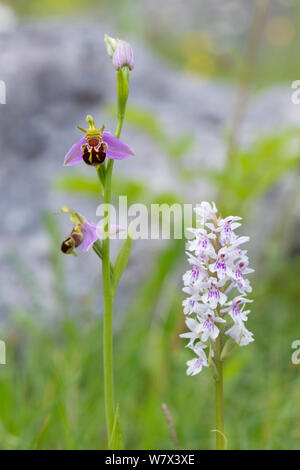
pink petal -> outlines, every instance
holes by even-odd
[[[79,163],[82,159],[82,154],[81,147],[86,141],[86,139],[84,135],[78,142],[73,145],[66,155],[64,161],[64,165],[66,166],[70,166]]]
[[[111,225],[109,229],[109,233],[110,237],[111,237],[117,234],[119,231],[124,230],[121,226],[117,225]],[[98,237],[101,239],[102,238],[104,233],[104,229],[103,225],[98,225],[96,229]]]
[[[103,141],[107,144],[108,148],[107,149],[107,156],[108,158],[117,159],[119,160],[128,158],[134,156],[134,152],[133,151],[128,145],[124,143],[120,140],[115,137],[109,132],[105,131],[104,133],[103,131],[102,137]]]
[[[114,67],[118,70],[122,67],[127,65],[128,66],[130,70],[132,70],[134,66],[134,58],[133,51],[131,46],[128,42],[121,40],[119,40],[116,45],[116,47],[112,58]]]
[[[90,222],[85,219],[81,229],[84,236],[82,244],[82,247],[83,251],[88,251],[90,247],[94,244],[98,237],[96,229],[96,225]]]

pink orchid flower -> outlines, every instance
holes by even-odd
[[[89,165],[97,167],[103,163],[106,157],[112,159],[120,160],[132,157],[134,154],[133,150],[126,144],[112,135],[110,132],[104,131],[104,125],[99,129],[95,127],[94,119],[89,114],[86,119],[89,125],[89,129],[87,130],[77,126],[86,135],[73,145],[66,155],[64,161],[64,166],[69,166],[74,165],[82,161]]]

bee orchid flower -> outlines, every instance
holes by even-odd
[[[132,157],[134,154],[133,150],[126,144],[112,135],[110,132],[104,131],[104,126],[98,129],[95,125],[93,117],[88,115],[86,119],[89,126],[87,130],[78,126],[78,129],[85,133],[85,136],[81,138],[78,142],[73,145],[66,155],[64,161],[64,166],[70,166],[83,161],[88,165],[98,167],[104,162],[106,157],[112,159],[120,160]]]
[[[61,213],[70,213],[70,219],[74,226],[70,234],[66,237],[62,243],[61,247],[61,251],[65,254],[71,254],[75,255],[74,249],[81,245],[83,250],[83,251],[87,252],[93,245],[97,240],[101,240],[105,236],[105,231],[103,226],[98,226],[92,222],[88,221],[85,217],[78,213],[65,206],[61,209]],[[121,227],[117,225],[111,225],[109,229],[109,236],[112,237],[120,231]]]

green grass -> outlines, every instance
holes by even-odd
[[[52,292],[55,305],[55,320],[51,315],[40,290],[38,281],[16,253],[10,259],[28,291],[32,306],[29,310],[15,303],[1,335],[7,346],[7,364],[0,367],[0,449],[104,449],[106,445],[103,399],[102,360],[102,316],[100,298],[100,278],[83,297],[71,296],[67,289],[64,256],[58,252],[62,236],[58,229],[59,219],[44,213],[43,219],[49,238],[48,261],[52,271]],[[182,308],[181,275],[186,269],[184,258],[184,241],[174,240],[165,244],[155,257],[152,268],[131,293],[131,301],[127,309],[115,309],[115,375],[121,427],[126,449],[172,449],[174,445],[161,406],[166,403],[173,418],[180,445],[183,449],[213,449],[215,444],[214,383],[207,369],[196,377],[187,377],[185,362],[193,356],[178,335],[185,330]],[[299,282],[300,272],[300,255],[290,255],[283,251],[281,243],[286,240],[292,221],[290,207],[278,215],[278,226],[267,251],[258,257],[257,271],[253,276],[252,313],[249,319],[249,329],[254,332],[256,341],[245,348],[240,348],[225,364],[225,431],[229,449],[298,449],[300,437],[300,368],[291,364],[292,342],[300,338],[299,326],[300,304]],[[238,152],[221,173],[187,169],[181,154],[175,156],[179,168],[178,177],[185,181],[209,177],[218,188],[224,214],[237,213],[247,217],[253,203],[271,190],[286,173],[297,170],[299,158],[293,143],[297,132],[292,130],[261,138],[249,148]],[[97,190],[94,179],[73,173],[55,180],[55,188],[70,193],[76,192],[95,201]],[[116,189],[130,196],[130,202],[168,201],[171,195],[153,194],[150,187],[133,180],[126,180],[119,186],[120,178],[116,175]],[[150,138],[159,126],[148,113],[140,123],[141,109],[130,113],[130,122],[139,121],[139,131],[148,134]],[[170,164],[174,164],[168,134],[163,134],[160,143]],[[95,301],[99,315],[93,315]],[[170,199],[181,197],[175,193]]]
[[[2,449],[105,449],[105,433],[103,399],[101,338],[102,321],[91,314],[89,303],[78,299],[78,307],[71,316],[65,316],[63,311],[55,324],[41,320],[34,312],[17,309],[12,312],[7,329],[1,333],[7,344],[7,365],[0,367],[0,445]],[[185,376],[185,361],[192,356],[177,335],[184,329],[180,302],[181,296],[178,274],[184,268],[178,260],[169,268],[179,244],[172,243],[158,255],[157,262],[149,276],[141,282],[132,304],[116,323],[115,346],[115,359],[117,398],[120,407],[121,427],[127,449],[164,449],[174,447],[160,404],[166,402],[173,418],[181,447],[188,449],[214,448],[214,386],[208,370],[193,378]],[[249,328],[254,331],[256,341],[246,348],[242,348],[225,363],[225,432],[231,449],[299,449],[300,430],[299,426],[300,410],[299,401],[300,369],[291,364],[291,342],[299,337],[299,300],[298,281],[300,274],[300,258],[278,262],[277,268],[254,284],[254,302]]]
[[[16,302],[0,334],[7,347],[7,365],[0,365],[0,449],[104,449],[106,445],[103,398],[102,359],[102,308],[100,300],[100,280],[82,297],[72,295],[67,291],[64,259],[58,249],[61,239],[57,224],[47,213],[42,217],[49,237],[48,262],[52,272],[52,294],[55,305],[54,319],[40,291],[38,280],[15,252],[10,258],[31,300],[31,307],[26,309]],[[185,362],[193,356],[178,335],[185,330],[182,310],[181,275],[185,270],[183,241],[170,241],[157,253],[152,269],[131,294],[131,301],[126,310],[115,310],[115,374],[122,432],[127,449],[170,449],[174,447],[161,405],[166,402],[172,416],[180,445],[184,449],[213,449],[215,444],[214,384],[207,369],[195,377],[187,377]],[[253,277],[252,313],[249,319],[249,329],[255,333],[255,342],[237,351],[225,364],[225,431],[229,449],[299,449],[300,435],[300,368],[291,364],[292,342],[299,338],[300,295],[299,291],[300,255],[282,255],[280,243],[293,223],[288,211],[278,214],[279,224],[269,252],[260,255],[257,270]],[[167,160],[181,183],[209,178],[218,188],[224,214],[235,213],[245,216],[255,202],[270,191],[287,172],[294,171],[299,164],[298,149],[292,145],[299,130],[290,130],[261,138],[248,149],[243,149],[222,172],[213,172],[199,164],[194,168],[186,167],[185,154],[193,148],[194,135],[174,135],[163,130],[160,120],[144,109],[129,106],[127,114],[128,123],[157,143],[165,153]],[[232,48],[227,57],[221,57],[218,48],[211,51],[202,31],[196,30],[196,41],[188,42],[186,37],[148,30],[146,38],[161,55],[186,70],[213,77],[237,80],[243,63],[244,46]],[[263,43],[263,49],[253,75],[255,87],[297,78],[298,63],[299,7],[289,13],[295,27],[295,34],[289,46],[280,48]],[[96,2],[47,1],[43,2],[17,0],[16,9],[21,16],[43,17],[61,15],[70,18],[74,11],[97,17]],[[129,202],[179,201],[184,197],[174,188],[174,194],[153,194],[149,184],[132,179],[123,180],[117,174],[114,178],[114,192],[129,195]],[[96,200],[98,189],[96,180],[71,173],[56,180],[55,189],[71,193],[76,193]],[[134,24],[143,24],[131,1],[114,13],[114,20],[128,32],[139,35]],[[102,0],[99,13],[111,18],[107,0]],[[99,315],[93,315],[95,302]]]

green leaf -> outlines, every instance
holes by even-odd
[[[119,422],[119,405],[117,404],[114,420],[113,428],[110,439],[109,445],[109,449],[112,450],[124,450],[123,438],[122,437]]]
[[[114,270],[114,280],[112,288],[113,289],[113,293],[115,293],[120,279],[127,265],[130,255],[132,244],[131,231],[131,227],[129,226],[128,234],[126,239],[123,244],[119,252],[115,263]]]
[[[223,361],[229,357],[230,357],[233,352],[239,347],[239,344],[234,343],[234,342],[230,337],[226,342],[222,350],[221,355],[221,360]]]
[[[83,175],[76,173],[71,174],[58,176],[54,181],[54,188],[64,192],[69,193],[80,194],[86,196],[98,196],[102,194],[103,190],[99,181],[97,178]]]
[[[93,245],[93,249],[100,259],[103,260],[103,249],[102,244],[98,239]]]
[[[98,239],[93,245],[93,249],[98,256],[101,260],[102,262],[103,258],[103,249],[102,244]],[[111,283],[112,282],[113,284],[114,274],[114,269],[112,263],[110,263]]]
[[[145,183],[139,180],[122,178],[118,177],[118,175],[114,175],[112,182],[112,193],[116,195],[126,195],[129,204],[136,202],[144,202],[148,194],[149,189]]]
[[[103,186],[100,181],[105,180],[105,173],[106,171],[104,165],[101,165],[98,170],[98,176],[99,178],[78,173],[60,175],[56,177],[53,183],[54,188],[65,193],[74,194],[87,197],[94,197],[98,198],[103,195]],[[126,195],[128,199],[128,204],[135,202],[144,202],[146,197],[148,196],[149,190],[145,183],[138,180],[132,179],[120,178],[115,174],[112,183],[112,193],[116,195]]]
[[[104,164],[101,164],[97,170],[98,177],[101,183],[103,189],[105,187],[106,173],[106,168]]]

